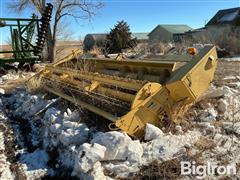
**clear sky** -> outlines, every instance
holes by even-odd
[[[209,20],[218,10],[223,9],[236,7],[240,7],[240,0],[101,0],[104,4],[103,8],[101,8],[95,17],[91,21],[83,20],[77,23],[73,20],[70,21],[69,27],[71,28],[71,32],[73,32],[73,39],[78,39],[83,38],[88,33],[99,33],[108,32],[114,25],[117,21],[122,20],[127,21],[131,28],[132,32],[150,32],[156,25],[161,24],[186,24],[194,28],[199,28],[204,26],[205,22]],[[21,14],[18,14],[12,11],[7,8],[7,4],[11,0],[0,0],[0,17],[26,17],[26,18],[31,16],[31,10],[28,10]],[[0,34],[0,44],[6,37]],[[1,28],[0,31],[1,34]]]

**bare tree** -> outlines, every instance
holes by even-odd
[[[10,45],[8,46],[12,46],[12,40],[10,36],[6,38],[8,39],[5,40],[5,44]]]
[[[59,41],[61,40],[64,41],[70,40],[74,35],[75,34],[75,30],[74,32],[73,29],[69,27],[70,28],[65,28],[69,26],[69,22],[65,21],[63,21],[59,23],[58,28],[56,34],[56,40]]]
[[[47,39],[48,55],[48,60],[53,61],[54,61],[55,56],[56,52],[56,47],[57,33],[60,32],[59,28],[59,24],[62,19],[65,18],[69,17],[74,18],[77,22],[81,19],[90,19],[95,15],[96,15],[97,10],[103,6],[103,5],[100,1],[82,0],[51,0],[47,2],[49,2],[53,4],[53,13],[52,24],[48,32],[46,39]],[[46,0],[17,0],[19,1],[14,1],[10,2],[9,7],[14,9],[18,11],[19,12],[23,11],[28,7],[33,7],[41,14],[43,13],[45,6]]]

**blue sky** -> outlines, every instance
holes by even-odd
[[[115,25],[117,21],[122,20],[127,21],[131,28],[132,32],[150,32],[156,25],[161,24],[186,24],[194,28],[203,27],[206,21],[210,19],[219,9],[222,9],[236,7],[240,7],[240,0],[147,0],[101,0],[104,4],[103,8],[101,8],[97,14],[90,22],[86,20],[81,20],[78,24],[74,20],[70,20],[69,26],[73,34],[72,39],[78,39],[83,38],[88,33],[99,33],[106,32]],[[12,11],[7,8],[7,4],[11,0],[0,0],[0,17],[24,17],[28,18],[31,14],[32,11],[30,10],[25,11],[24,13],[18,14]],[[0,34],[0,42],[7,37]],[[3,34],[1,30],[0,28],[0,33]]]

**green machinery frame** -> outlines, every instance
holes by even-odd
[[[12,54],[12,58],[8,58],[8,59],[4,58],[0,58],[0,65],[2,65],[6,63],[17,62],[24,62],[22,63],[28,62],[30,63],[39,60],[39,56],[35,56],[33,52],[34,52],[35,42],[32,42],[33,38],[33,33],[34,35],[35,30],[39,31],[39,23],[40,21],[34,13],[30,19],[10,18],[0,18],[1,23],[0,27],[9,27],[10,29],[11,40],[12,50],[6,51],[0,51],[0,54],[4,53],[7,54],[11,53]]]
[[[12,58],[0,58],[0,67],[7,63],[17,62],[21,65],[25,63],[33,63],[36,61],[41,59],[41,55],[46,37],[50,24],[50,22],[53,6],[51,3],[47,3],[40,19],[33,13],[32,18],[27,19],[21,18],[0,18],[0,32],[2,27],[10,27],[10,32],[11,38],[12,50],[6,51],[0,51],[0,54],[12,54]],[[36,37],[33,36],[36,31]]]

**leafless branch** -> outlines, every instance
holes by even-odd
[[[31,6],[31,1],[29,0],[21,0],[17,1],[14,1],[8,4],[8,7],[11,9],[13,9],[17,11],[17,12],[21,12],[25,10],[26,8]]]
[[[52,3],[54,8],[53,11],[53,20],[51,21],[52,25],[52,29],[49,31],[52,31],[48,34],[47,39],[48,49],[52,49],[52,52],[54,52],[52,56],[54,57],[54,53],[56,52],[55,47],[56,41],[58,34],[62,29],[60,30],[58,26],[60,22],[64,17],[68,17],[72,18],[77,22],[81,19],[89,19],[89,20],[94,16],[95,16],[99,8],[100,8],[104,5],[100,1],[86,0],[50,0],[52,1],[47,1],[51,3]],[[9,7],[19,12],[23,11],[28,7],[35,7],[37,11],[41,14],[43,13],[45,6],[46,0],[17,0],[19,1],[9,2]],[[48,57],[52,60],[53,58]],[[66,28],[63,29],[66,31]]]
[[[62,41],[70,40],[72,37],[74,33],[71,29],[67,28],[68,29],[64,28],[68,25],[68,22],[62,21],[58,24],[58,26],[56,34],[56,39],[59,40],[64,40]]]

